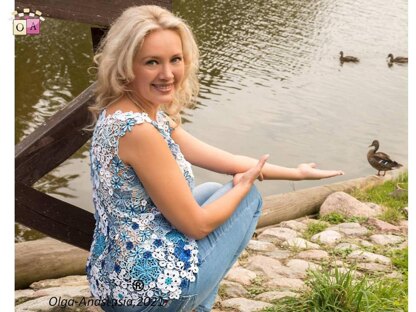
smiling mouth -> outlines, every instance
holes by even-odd
[[[157,90],[161,92],[169,92],[173,89],[174,85],[173,83],[168,83],[170,84],[152,84],[153,87]]]

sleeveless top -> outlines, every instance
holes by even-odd
[[[195,240],[176,230],[160,212],[150,198],[132,167],[124,163],[118,156],[118,140],[135,126],[147,122],[152,124],[159,132],[167,143],[191,190],[194,186],[194,179],[190,163],[186,161],[178,146],[171,137],[172,129],[163,111],[157,111],[157,121],[153,121],[146,113],[117,111],[111,115],[107,115],[105,110],[100,113],[93,133],[90,151],[91,173],[96,224],[89,256],[86,267],[87,276],[93,296],[102,300],[124,302],[128,300],[130,304],[138,304],[146,298],[153,300],[161,299],[166,300],[179,298],[183,288],[187,283],[195,281],[198,270],[198,249]]]

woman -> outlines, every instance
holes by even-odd
[[[104,311],[211,311],[218,289],[219,283],[238,257],[252,236],[261,213],[262,199],[254,184],[255,179],[283,179],[296,180],[325,178],[344,174],[340,171],[315,170],[314,164],[303,164],[294,169],[265,164],[268,154],[258,160],[228,153],[198,140],[181,128],[179,112],[195,98],[198,92],[197,72],[198,68],[198,50],[191,31],[187,25],[168,11],[156,6],[141,6],[127,9],[114,23],[103,41],[95,59],[98,66],[96,104],[90,109],[97,120],[90,150],[96,225],[90,256],[87,263],[87,273],[93,295],[101,300]],[[207,183],[194,187],[191,164],[216,172],[233,175],[233,180],[226,184]]]

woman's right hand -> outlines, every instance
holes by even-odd
[[[263,167],[270,155],[266,154],[261,157],[258,162],[256,166],[251,168],[245,172],[235,174],[233,178],[233,185],[235,186],[238,184],[242,184],[246,185],[250,188],[252,186],[256,179],[263,180],[263,177],[261,172]]]

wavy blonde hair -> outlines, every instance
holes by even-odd
[[[94,61],[97,67],[97,81],[95,91],[96,100],[94,104],[89,107],[95,122],[99,113],[104,109],[131,91],[127,86],[134,79],[133,66],[134,57],[140,49],[146,36],[151,32],[157,30],[172,30],[178,33],[181,39],[185,69],[184,77],[181,84],[176,91],[172,103],[161,107],[176,123],[181,124],[180,112],[186,107],[191,107],[195,102],[199,89],[197,74],[199,66],[199,51],[190,27],[184,21],[167,10],[155,5],[129,7],[114,21],[105,37],[100,43],[97,53],[94,57]]]

